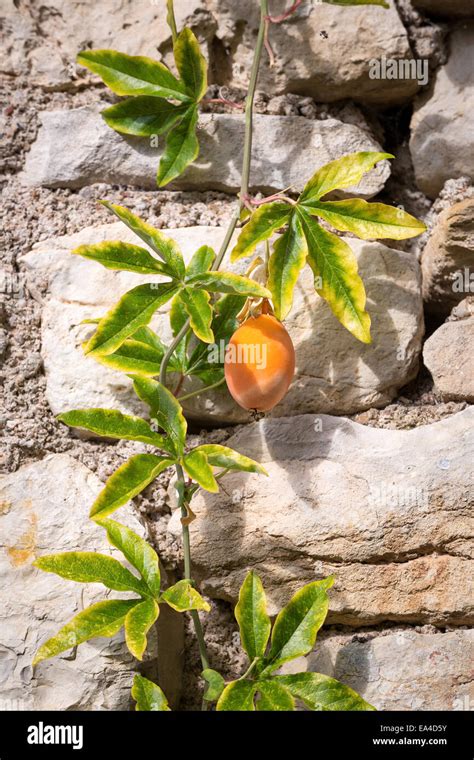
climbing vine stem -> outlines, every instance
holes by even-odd
[[[253,108],[260,64],[264,47],[265,36],[268,14],[268,0],[260,0],[260,21],[258,34],[250,76],[248,91],[245,104],[245,129],[241,183],[238,205],[232,217],[212,269],[216,270],[220,267],[240,218],[241,212],[248,194],[252,151],[253,123]],[[186,502],[184,486],[185,482],[183,470],[181,465],[176,465],[178,504],[181,510],[182,538],[184,561],[184,578],[191,580],[192,576],[190,537],[188,520],[189,516],[188,506]],[[178,345],[188,332],[190,325],[189,318],[175,337],[164,355],[161,363],[159,380],[162,384],[166,386],[166,373],[169,362]],[[199,647],[201,662],[203,670],[207,669],[209,665],[204,635],[199,615],[196,610],[192,610],[191,614]],[[205,701],[202,709],[207,709]],[[167,6],[173,6],[171,2]]]

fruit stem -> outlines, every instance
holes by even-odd
[[[178,397],[178,400],[181,402],[189,399],[197,395],[199,395],[224,384],[226,378],[221,378],[221,379],[212,384],[208,386],[203,387]]]

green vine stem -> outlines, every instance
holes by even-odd
[[[259,70],[264,44],[268,13],[268,0],[260,0],[260,6],[261,12],[259,30],[254,55],[245,107],[245,128],[242,175],[238,206],[228,226],[224,239],[212,268],[216,271],[220,267],[240,218],[245,199],[248,195],[252,148],[253,126],[253,107]],[[182,536],[184,560],[184,578],[192,581],[189,526],[182,521],[188,516],[188,512],[184,494],[184,475],[181,465],[176,465],[178,501],[178,505],[181,510],[182,522]],[[160,369],[159,381],[166,386],[166,373],[169,362],[174,352],[181,341],[186,335],[190,326],[190,320],[188,319],[170,345],[163,357]],[[206,646],[202,627],[198,612],[194,610],[191,614],[199,647],[201,662],[203,671],[209,667]],[[203,710],[208,708],[203,701]],[[189,398],[193,394],[188,394],[185,398]]]

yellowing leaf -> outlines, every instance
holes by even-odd
[[[119,549],[132,566],[136,568],[154,597],[158,597],[160,593],[160,577],[159,560],[155,551],[149,543],[138,535],[128,527],[109,518],[105,519],[96,519],[98,524],[106,530],[108,539],[112,545]]]
[[[85,258],[98,262],[108,269],[130,271],[142,274],[159,274],[167,276],[173,276],[172,272],[160,261],[155,258],[145,249],[135,245],[118,241],[106,241],[92,245],[82,245],[72,251],[72,254],[79,255]]]
[[[44,555],[38,558],[34,564],[40,569],[47,572],[54,573],[65,579],[85,583],[101,583],[108,588],[120,591],[134,591],[141,595],[150,593],[142,581],[135,576],[116,559],[112,557],[95,552],[66,552],[50,555]]]
[[[322,674],[310,672],[304,672],[296,674],[272,677],[272,682],[283,686],[290,691],[293,696],[300,700],[312,710],[323,711],[374,711],[374,707],[368,703],[358,694],[354,690],[335,679]]]
[[[342,239],[325,230],[306,212],[302,208],[298,210],[308,247],[308,261],[315,277],[315,289],[328,303],[337,318],[355,337],[365,343],[370,343],[370,317],[365,310],[366,296],[363,283],[358,273],[357,260],[349,245]]]
[[[210,465],[230,470],[235,470],[260,473],[267,475],[268,474],[262,465],[251,459],[228,447],[218,444],[204,444],[193,450],[205,453]]]
[[[280,320],[284,319],[291,309],[293,298],[293,293],[299,274],[305,263],[307,252],[307,244],[300,219],[296,213],[291,218],[287,231],[274,243],[273,251],[269,261],[269,273],[268,286],[271,292],[275,315]]]
[[[304,208],[308,210],[312,215],[319,216],[336,229],[343,232],[352,232],[363,240],[384,239],[404,240],[419,235],[426,230],[425,224],[401,209],[380,203],[369,203],[360,199],[348,199],[334,202],[311,201],[304,204]]]
[[[165,149],[160,161],[157,177],[157,181],[158,187],[163,187],[171,182],[177,177],[183,173],[187,166],[195,160],[199,153],[199,144],[196,135],[196,129],[198,118],[198,113],[197,109],[194,105],[187,112],[177,126],[171,129],[167,136],[166,140]]]
[[[138,674],[135,674],[134,681],[131,693],[133,698],[136,702],[136,711],[171,711],[166,698],[160,687],[149,680]]]
[[[161,596],[161,600],[165,602],[174,609],[179,612],[191,610],[197,610],[210,611],[210,606],[199,593],[191,584],[188,580],[184,579],[165,590]]]
[[[236,244],[231,253],[231,261],[235,261],[251,254],[259,243],[269,239],[274,233],[277,230],[288,222],[292,209],[289,204],[280,202],[275,202],[262,205],[253,212],[249,220],[240,233],[239,237]]]
[[[45,659],[49,658],[75,647],[87,640],[97,637],[111,637],[117,633],[123,625],[125,617],[129,610],[140,602],[136,599],[131,600],[109,600],[97,603],[80,612],[54,636],[46,641],[38,650],[33,661],[33,666]]]
[[[242,646],[251,661],[264,655],[270,634],[271,624],[267,611],[265,594],[262,583],[258,575],[249,571],[240,589],[238,603],[235,609],[235,616],[239,626]]]
[[[119,133],[144,137],[147,136],[160,135],[166,132],[183,117],[189,106],[185,103],[175,105],[161,98],[146,96],[137,96],[118,103],[102,111],[101,115],[108,125]]]
[[[94,408],[90,409],[73,410],[57,415],[59,420],[70,426],[87,430],[104,437],[138,441],[161,448],[166,448],[166,441],[164,436],[153,431],[145,420],[139,417],[124,414],[116,410]]]
[[[216,492],[219,490],[217,481],[215,479],[212,469],[209,464],[205,455],[196,448],[184,456],[183,461],[183,466],[189,476],[199,484],[204,489],[211,492]]]
[[[295,702],[291,692],[282,684],[273,679],[263,680],[258,683],[258,690],[260,697],[257,701],[257,711],[293,711],[295,708]]]
[[[90,512],[90,518],[106,517],[138,494],[167,468],[174,463],[174,459],[147,454],[134,455],[122,465],[109,477],[104,488],[94,502]]]
[[[346,188],[357,185],[366,173],[372,169],[376,163],[384,159],[394,158],[392,154],[377,152],[359,152],[346,155],[323,166],[316,172],[306,185],[299,199],[299,203],[304,203],[309,200],[317,200],[333,190]]]
[[[174,451],[178,459],[182,456],[186,436],[187,424],[182,412],[182,409],[178,401],[170,391],[163,385],[159,382],[145,377],[137,377],[134,381],[134,388],[139,398],[147,404],[150,408],[152,417],[155,418],[158,424],[168,435]]]
[[[223,691],[219,699],[216,707],[217,711],[255,711],[254,696],[257,689],[257,682],[246,680],[236,680],[227,685]]]
[[[147,644],[147,634],[151,627],[158,617],[159,611],[159,607],[157,603],[154,599],[146,599],[128,611],[124,622],[125,634],[125,638],[128,649],[138,660],[142,660]]]
[[[209,294],[204,290],[189,288],[183,288],[178,297],[180,298],[190,319],[190,324],[193,331],[200,340],[206,343],[211,343],[215,340],[211,327],[213,312]]]
[[[189,96],[199,102],[205,94],[207,89],[207,66],[206,61],[201,52],[199,44],[193,32],[188,28],[184,28],[178,36],[174,44],[174,56],[176,65],[182,81]]]

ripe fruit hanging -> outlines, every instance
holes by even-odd
[[[225,359],[225,376],[228,388],[235,401],[243,408],[262,412],[272,409],[285,395],[293,378],[295,367],[295,351],[290,337],[284,326],[272,315],[264,313],[257,317],[250,317],[234,333],[227,347]]]

